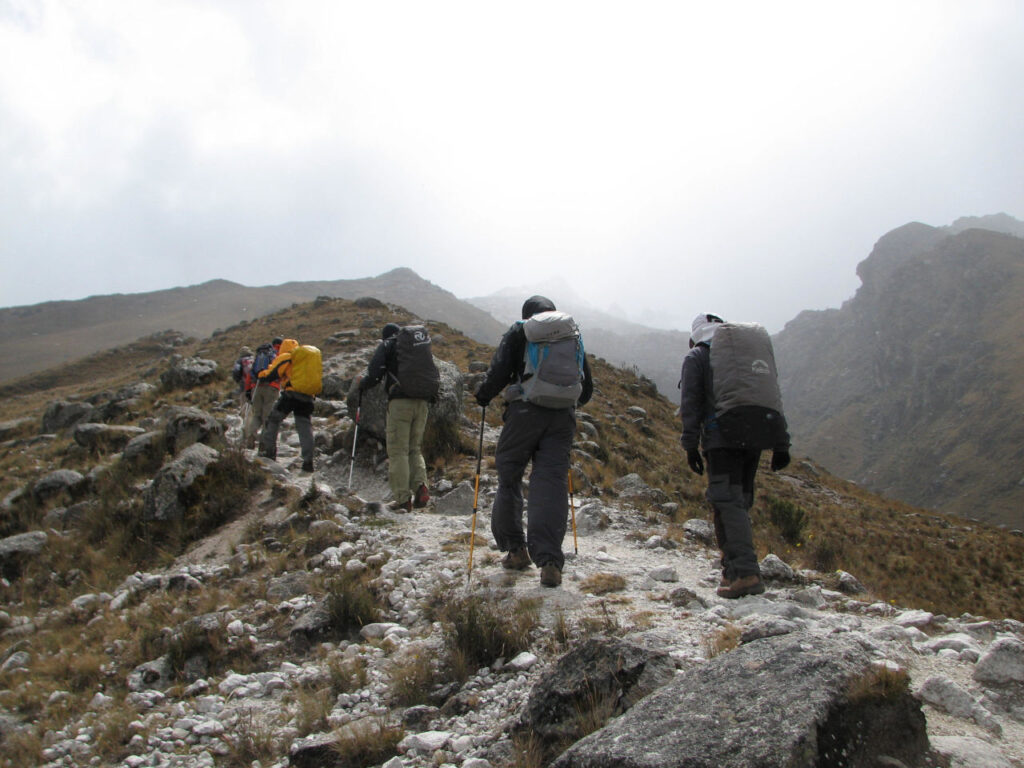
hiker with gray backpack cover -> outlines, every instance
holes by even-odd
[[[713,510],[715,532],[720,550],[723,575],[717,594],[728,599],[765,592],[753,541],[749,512],[754,499],[754,482],[762,450],[772,449],[771,469],[778,472],[790,463],[790,441],[779,391],[777,370],[770,338],[762,326],[750,323],[726,323],[715,315],[701,313],[693,320],[689,352],[683,360],[680,383],[681,391],[682,443],[690,470],[703,475],[706,461],[708,476],[707,499]]]
[[[569,314],[557,311],[552,301],[542,296],[533,296],[524,302],[521,321],[517,321],[504,334],[475,397],[483,409],[503,390],[506,403],[495,458],[499,484],[492,509],[491,529],[499,549],[507,553],[501,564],[508,570],[524,570],[533,563],[540,567],[541,585],[554,588],[560,584],[564,560],[562,544],[567,528],[568,510],[567,486],[571,446],[576,429],[575,408],[588,402],[594,387],[577,325]],[[523,526],[524,503],[522,481],[527,466],[532,460],[526,532]]]

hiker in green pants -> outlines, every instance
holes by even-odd
[[[401,327],[389,322],[382,330],[382,339],[369,364],[367,373],[359,382],[360,395],[385,379],[388,401],[386,436],[389,462],[389,482],[393,498],[391,509],[406,512],[426,506],[430,498],[426,483],[426,467],[421,448],[427,418],[429,402],[438,395],[439,375],[432,355],[430,337],[424,326]]]

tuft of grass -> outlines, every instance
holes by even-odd
[[[584,579],[580,584],[580,590],[595,595],[602,595],[623,590],[626,586],[626,581],[624,577],[618,574],[606,573],[602,572],[590,576]]]
[[[303,686],[293,693],[293,699],[296,706],[294,717],[296,728],[300,737],[304,737],[313,733],[325,731],[329,729],[328,717],[333,709],[334,698],[330,689]]]
[[[620,635],[623,630],[614,612],[609,610],[606,600],[599,601],[600,615],[588,615],[581,618],[580,625],[582,632],[585,636],[598,635]]]
[[[908,694],[910,679],[909,672],[904,669],[893,669],[884,665],[873,665],[867,672],[851,681],[847,689],[847,699],[853,703],[871,701],[891,700],[898,699]]]
[[[338,741],[334,744],[335,760],[330,764],[335,768],[356,768],[383,763],[397,754],[397,746],[404,736],[404,730],[397,726],[389,726],[383,719],[378,719],[371,723],[358,722],[347,726],[338,732]]]
[[[427,653],[411,649],[409,651],[392,660],[390,672],[391,680],[390,690],[393,702],[397,705],[406,707],[428,703],[429,693],[441,679],[440,671]]]
[[[805,510],[792,502],[768,495],[765,499],[770,521],[784,541],[792,545],[799,545],[803,543],[808,523],[808,518]]]
[[[739,646],[742,633],[739,627],[733,624],[728,624],[702,639],[702,646],[706,655],[709,659],[726,652],[733,650]]]
[[[327,586],[328,591],[326,605],[330,620],[331,627],[338,632],[345,633],[358,629],[367,624],[378,621],[381,615],[381,606],[378,598],[368,585],[368,577],[346,573],[331,580]]]
[[[270,764],[280,755],[282,748],[275,735],[277,725],[262,718],[253,708],[248,708],[240,715],[234,725],[226,730],[222,737],[228,752],[223,755],[219,764],[229,768],[251,768],[253,763]]]
[[[531,634],[538,624],[539,601],[522,599],[498,601],[481,594],[457,597],[453,596],[440,608],[440,618],[444,626],[446,647],[453,664],[470,670],[489,665],[501,657],[509,658],[528,648]]]
[[[334,695],[349,693],[365,686],[368,681],[367,665],[365,659],[359,657],[348,659],[336,655],[329,658],[326,663],[330,683],[330,690]]]

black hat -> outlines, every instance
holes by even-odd
[[[282,344],[283,340],[281,337],[275,337],[272,341],[272,346],[279,346]]]
[[[395,323],[387,323],[383,328],[381,338],[385,340],[397,335],[400,329],[399,325]]]
[[[524,302],[522,309],[522,320],[528,319],[534,315],[546,311],[554,311],[556,308],[553,302],[546,297],[539,295],[533,295]]]

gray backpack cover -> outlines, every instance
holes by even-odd
[[[575,407],[582,391],[584,350],[578,327],[570,314],[557,311],[540,312],[523,322],[526,343],[523,378],[519,385],[522,399],[543,407],[557,409]]]
[[[711,345],[710,357],[716,420],[723,435],[730,444],[743,448],[768,449],[778,444],[786,429],[774,352],[770,337],[765,328],[757,323],[726,323],[716,326]]]

